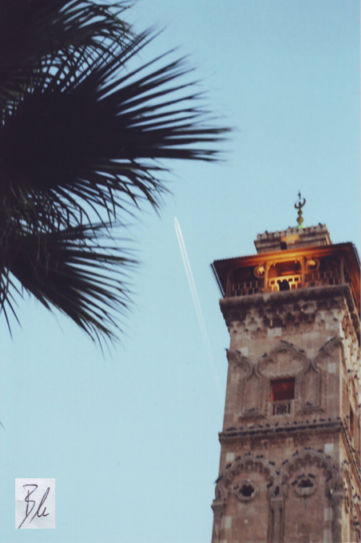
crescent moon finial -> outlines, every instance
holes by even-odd
[[[302,209],[306,203],[306,199],[302,197],[300,190],[298,193],[298,199],[296,203],[294,204],[295,210],[296,208],[298,212],[297,217],[297,228],[302,229],[300,228],[303,228],[304,217],[303,219]]]

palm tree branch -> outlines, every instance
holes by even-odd
[[[101,241],[104,232],[100,225],[90,227],[80,226],[51,233],[19,236],[18,232],[13,232],[12,245],[14,249],[1,258],[0,275],[1,294],[0,307],[6,314],[6,307],[10,307],[15,316],[16,311],[13,305],[13,291],[19,295],[19,290],[14,287],[14,282],[7,280],[9,274],[18,280],[25,291],[29,292],[48,309],[55,307],[66,314],[80,326],[93,340],[97,340],[99,332],[109,339],[114,339],[114,330],[121,328],[114,315],[125,310],[129,305],[129,300],[126,270],[132,267],[135,261],[126,254],[122,254],[120,249],[115,245],[104,245]],[[5,317],[10,327],[8,316]]]

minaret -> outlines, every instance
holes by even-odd
[[[360,451],[360,270],[357,252],[351,243],[332,244],[325,224],[303,228],[302,208],[305,202],[299,194],[297,227],[277,232],[259,234],[255,243],[257,255],[214,261],[213,269],[223,296],[220,305],[230,336],[230,347],[227,352],[228,372],[223,429],[219,436],[221,447],[220,466],[213,505],[214,519],[212,543],[350,543],[361,541],[361,474]]]

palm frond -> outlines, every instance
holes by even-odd
[[[122,254],[116,244],[110,245],[102,240],[108,237],[100,225],[92,225],[92,227],[80,226],[45,234],[21,234],[14,230],[8,239],[12,247],[0,248],[0,308],[5,314],[9,328],[11,312],[17,319],[16,298],[24,292],[31,294],[48,309],[57,308],[68,316],[94,340],[114,339],[116,332],[120,330],[119,317],[129,305],[129,285],[127,281],[127,272],[136,262],[126,254]]]
[[[51,80],[24,94],[17,106],[8,112],[0,129],[0,197],[7,195],[7,209],[21,211],[22,205],[28,214],[34,211],[33,222],[39,221],[40,228],[50,228],[55,224],[67,227],[82,223],[82,219],[89,220],[90,215],[100,218],[104,209],[107,214],[105,221],[116,216],[116,209],[129,213],[145,199],[156,208],[164,186],[160,178],[161,172],[167,168],[167,161],[175,159],[202,160],[209,161],[217,158],[216,144],[225,136],[227,129],[210,124],[206,113],[199,107],[200,98],[191,82],[183,83],[188,71],[183,59],[166,63],[164,56],[133,71],[126,70],[126,66],[133,55],[148,42],[149,36],[144,34],[122,50],[97,53],[97,58],[91,66],[84,65],[80,70],[60,76],[58,72],[53,73]]]
[[[171,163],[178,159],[212,161],[218,158],[219,142],[226,137],[228,129],[217,125],[202,105],[202,98],[190,76],[191,71],[183,59],[172,60],[172,52],[140,65],[135,63],[138,54],[155,36],[147,31],[134,37],[129,26],[118,17],[128,6],[119,0],[112,4],[88,0],[0,0],[0,308],[10,328],[11,314],[17,318],[17,299],[25,292],[30,293],[49,309],[54,307],[65,313],[94,340],[113,339],[119,330],[117,313],[122,314],[130,303],[126,272],[135,262],[111,240],[110,229],[127,215],[133,214],[145,201],[157,210],[162,193],[166,190],[163,178]]]
[[[94,51],[105,50],[110,46],[115,44],[121,47],[126,44],[132,33],[129,25],[120,17],[130,4],[123,1],[109,3],[86,0],[0,0],[0,101],[13,99],[29,85],[47,78],[49,71],[60,65],[65,61],[70,64],[77,65],[93,55]]]

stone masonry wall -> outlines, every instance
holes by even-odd
[[[213,543],[299,543],[308,542],[351,543],[361,540],[360,439],[360,421],[358,404],[360,351],[354,312],[346,287],[329,287],[231,298],[221,300],[221,308],[230,333],[230,348],[227,354],[229,366],[223,430],[220,435],[221,446],[220,475],[217,481],[215,499],[213,503],[214,517]],[[280,378],[294,378],[294,397],[276,408],[270,394],[270,382]]]

